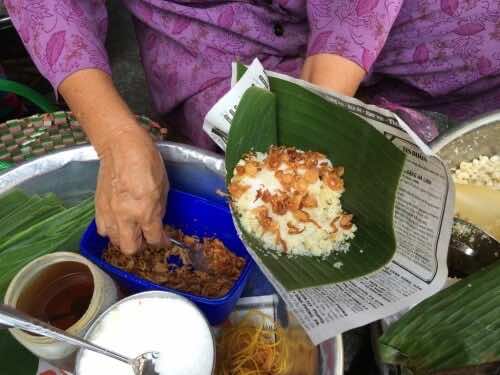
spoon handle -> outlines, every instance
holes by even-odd
[[[109,356],[128,364],[132,364],[132,360],[126,357],[91,343],[81,338],[77,337],[30,316],[10,306],[4,304],[0,304],[0,327],[15,328],[35,334],[51,338],[76,346],[90,350],[104,355]]]
[[[186,250],[190,250],[192,251],[193,249],[184,243],[173,238],[169,237],[168,236],[168,240],[175,245],[176,245],[180,247],[185,249]]]

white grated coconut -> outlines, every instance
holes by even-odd
[[[495,155],[490,157],[482,155],[470,162],[461,162],[459,169],[452,169],[452,176],[455,183],[462,184],[469,184],[487,187],[497,190],[500,190],[500,155]]]

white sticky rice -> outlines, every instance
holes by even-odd
[[[297,180],[302,180],[307,170],[311,167],[293,165],[293,169],[286,163],[282,163],[276,168],[270,168],[266,160],[268,154],[259,152],[247,156],[239,162],[232,181],[233,188],[229,191],[237,194],[232,194],[233,208],[239,216],[241,224],[247,232],[261,240],[266,248],[291,255],[326,256],[333,252],[347,249],[346,241],[353,238],[356,230],[356,225],[342,227],[338,224],[341,217],[347,215],[341,207],[341,196],[344,191],[343,182],[341,187],[334,190],[325,182],[320,173],[315,182],[307,184],[307,189],[305,193],[316,201],[316,207],[300,207],[301,211],[305,212],[311,221],[307,222],[299,221],[291,210],[277,213],[269,202],[265,202],[262,196],[262,191],[266,190],[271,194],[287,194],[291,197],[296,190],[293,186],[284,186],[276,176],[278,171],[294,173]],[[265,228],[255,210],[266,206],[268,217],[279,226],[279,241],[276,233]],[[312,153],[321,156],[318,160],[318,171],[320,165],[332,169],[332,163],[321,154]],[[254,169],[250,175],[243,170],[249,163],[257,166],[257,173]],[[290,224],[298,233],[291,234]],[[302,151],[294,150],[302,155],[306,155]]]

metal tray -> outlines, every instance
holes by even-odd
[[[500,111],[496,111],[460,125],[447,131],[440,136],[430,145],[432,150],[446,163],[449,168],[453,168],[458,167],[461,161],[469,161],[481,155],[491,155],[500,154]]]
[[[92,194],[95,190],[98,167],[98,158],[92,146],[80,146],[44,156],[25,163],[0,175],[0,194],[14,188],[19,188],[28,193],[43,193],[52,192],[58,195],[66,204],[71,205]],[[224,160],[220,155],[182,144],[167,142],[158,143],[158,147],[166,164],[171,185],[181,190],[188,192],[213,200],[225,200],[218,192],[225,190],[224,177],[225,173]],[[343,375],[343,351],[342,336],[340,335],[322,344],[320,349],[322,369],[319,375]]]

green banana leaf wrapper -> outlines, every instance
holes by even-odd
[[[354,221],[358,228],[355,238],[351,241],[349,251],[334,253],[325,258],[302,256],[287,257],[265,248],[259,240],[245,231],[240,222],[237,212],[233,210],[235,220],[243,240],[255,253],[260,260],[285,289],[289,291],[340,282],[360,277],[378,270],[391,261],[395,253],[396,245],[393,221],[396,194],[406,156],[378,131],[364,120],[348,111],[293,83],[270,76],[270,91],[254,87],[249,88],[242,97],[230,128],[226,152],[227,184],[231,180],[235,165],[249,151],[267,151],[270,145],[292,146],[305,151],[311,150],[323,153],[336,165],[345,166],[345,192],[342,197],[342,205],[345,210],[354,214]],[[245,69],[239,65],[239,76]],[[342,267],[334,267],[340,263]]]

